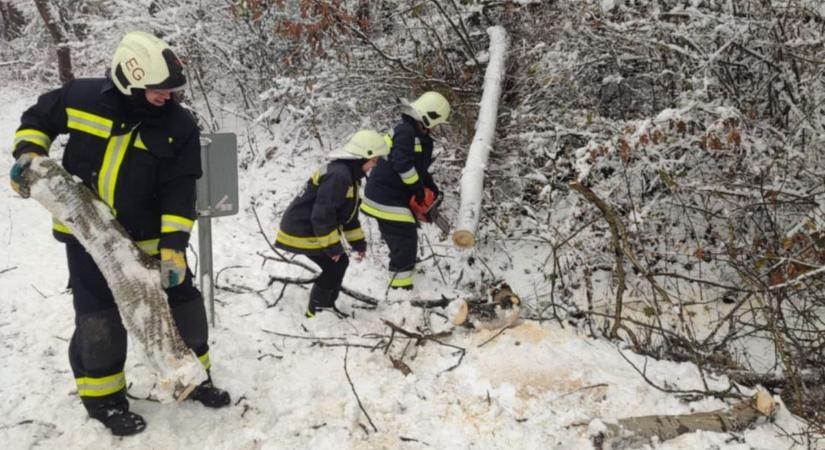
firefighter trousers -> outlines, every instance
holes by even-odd
[[[409,289],[413,288],[413,272],[416,260],[418,240],[416,224],[377,219],[379,230],[390,251],[389,257],[390,287]]]
[[[69,347],[69,360],[78,388],[78,392],[84,405],[91,413],[97,408],[128,404],[126,398],[126,379],[123,371],[127,352],[127,336],[111,291],[106,281],[93,259],[80,244],[68,243],[66,247],[69,273],[69,286],[72,292],[75,315],[75,328]],[[192,285],[192,274],[187,268],[187,277],[181,285],[166,290],[173,318],[186,345],[194,351],[206,369],[209,369],[208,350],[208,326],[202,294]]]

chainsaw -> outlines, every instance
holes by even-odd
[[[434,196],[432,190],[426,189],[424,205],[419,204],[411,198],[410,205],[411,209],[417,218],[422,222],[435,224],[444,234],[448,234],[450,230],[450,225],[447,219],[440,212],[440,205],[443,200],[443,195]]]

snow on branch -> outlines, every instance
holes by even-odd
[[[478,224],[481,205],[484,176],[488,158],[494,139],[499,102],[501,94],[501,86],[504,76],[508,37],[506,32],[500,25],[486,29],[490,37],[489,61],[485,75],[484,87],[476,127],[476,132],[470,147],[466,164],[462,172],[460,202],[457,224],[453,237],[455,245],[461,248],[469,248],[475,245],[475,234]]]

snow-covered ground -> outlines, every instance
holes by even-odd
[[[303,318],[307,287],[290,285],[279,302],[281,284],[265,289],[269,274],[299,276],[301,270],[265,260],[258,254],[272,255],[249,208],[253,198],[269,239],[274,235],[278,215],[321,159],[319,150],[285,151],[264,166],[252,166],[241,178],[242,212],[236,216],[214,220],[215,271],[220,273],[219,284],[262,289],[260,293],[217,292],[216,325],[211,331],[211,353],[215,382],[233,394],[232,407],[211,411],[195,403],[167,404],[135,399],[131,408],[145,417],[149,427],[140,435],[116,439],[100,424],[88,418],[80,404],[67,358],[68,342],[74,325],[63,247],[50,237],[50,217],[35,201],[19,199],[7,186],[11,157],[0,158],[0,404],[0,441],[3,448],[274,449],[516,448],[521,449],[590,449],[586,426],[592,419],[657,414],[682,414],[726,407],[720,400],[684,402],[645,383],[611,342],[590,339],[556,322],[527,321],[496,336],[497,330],[470,331],[458,328],[438,342],[417,343],[396,334],[389,346],[390,330],[381,321],[387,319],[411,331],[427,322],[434,332],[452,329],[440,315],[423,316],[420,309],[387,302],[372,310],[344,295],[338,304],[352,316],[344,321],[323,313],[311,321]],[[799,430],[800,424],[781,407],[774,423],[763,422],[736,437],[722,433],[693,433],[655,446],[659,449],[788,449],[795,444],[782,435]],[[351,265],[345,284],[379,298],[384,293],[386,254],[373,223],[363,223],[374,247],[366,260]],[[21,112],[39,93],[29,87],[0,87],[0,140],[8,149]],[[647,361],[648,378],[674,389],[702,389],[702,381],[694,365]],[[149,398],[154,380],[137,355],[131,354],[126,367],[130,396]],[[429,233],[433,245],[442,256],[439,264],[457,266],[462,262],[446,242]],[[440,290],[438,284],[422,278],[441,279],[431,260],[423,264],[426,275],[418,279],[418,286],[432,292]],[[518,264],[540,264],[543,259],[531,247],[515,254]],[[502,275],[515,287],[524,285],[518,265]],[[413,372],[405,376],[389,359],[402,359]],[[625,356],[642,367],[643,358],[622,350]],[[725,388],[725,380],[710,380],[710,388]],[[353,389],[368,415],[363,414]]]

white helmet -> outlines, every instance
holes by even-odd
[[[382,157],[388,155],[390,151],[390,147],[383,136],[379,133],[370,129],[362,129],[353,134],[342,148],[329,153],[328,159],[370,159],[376,157]]]
[[[181,62],[165,42],[149,33],[134,31],[126,34],[122,39],[114,54],[111,67],[111,77],[115,85],[122,94],[131,95],[133,89],[159,89],[178,90],[183,88],[186,83]]]
[[[451,111],[450,104],[444,96],[437,92],[430,91],[424,93],[410,105],[417,115],[416,119],[423,123],[425,127],[432,128],[440,124],[447,122]]]

